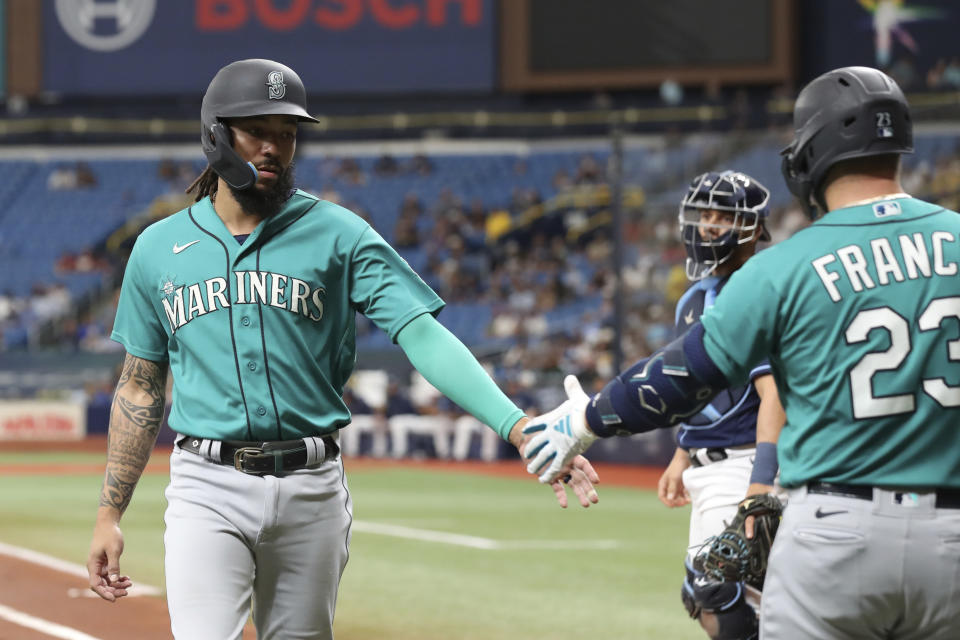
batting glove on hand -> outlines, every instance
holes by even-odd
[[[552,411],[534,418],[523,428],[522,433],[526,436],[534,434],[528,442],[524,451],[524,457],[530,461],[526,468],[528,472],[538,476],[539,482],[549,484],[555,481],[570,464],[575,457],[587,450],[597,437],[586,425],[585,409],[591,399],[584,393],[576,376],[570,375],[564,379],[564,386],[569,399]]]

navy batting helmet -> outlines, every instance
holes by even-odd
[[[213,170],[231,186],[237,189],[247,189],[256,182],[257,172],[253,165],[245,161],[233,150],[230,132],[223,122],[223,118],[230,118],[266,115],[294,115],[301,121],[318,122],[306,111],[306,91],[298,75],[285,65],[267,59],[247,59],[232,63],[220,69],[211,81],[203,98],[201,110],[202,132],[201,138],[203,150]]]
[[[894,80],[879,70],[867,67],[845,67],[828,72],[811,81],[799,94],[794,109],[794,140],[782,152],[782,172],[789,189],[799,200],[808,216],[816,218],[814,203],[827,210],[823,192],[823,182],[830,168],[843,160],[889,154],[913,153],[912,125],[908,104],[901,90]]]
[[[770,240],[764,223],[769,214],[770,191],[756,180],[745,174],[732,171],[704,173],[693,179],[680,206],[679,218],[681,238],[687,251],[686,274],[690,280],[698,280],[713,274],[718,266],[727,261],[733,254],[737,246],[749,243],[755,239]],[[701,221],[701,212],[710,210],[730,213],[734,216],[731,224],[718,224]],[[714,233],[705,233],[709,229]]]

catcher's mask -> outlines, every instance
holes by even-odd
[[[770,191],[747,174],[730,171],[720,173],[710,172],[697,176],[690,184],[680,206],[679,217],[680,234],[688,256],[686,262],[686,275],[691,280],[699,280],[713,274],[719,266],[731,258],[737,246],[749,243],[755,239],[764,240],[771,239],[764,223],[769,214]],[[732,224],[720,224],[703,220],[706,211],[730,212],[733,217]]]
[[[888,154],[913,153],[912,124],[908,104],[901,90],[894,80],[879,70],[867,67],[846,67],[831,71],[811,81],[800,93],[794,107],[794,140],[782,152],[782,172],[789,189],[798,199],[806,214],[812,219],[817,218],[817,205],[826,213],[823,182],[830,168],[842,160]]]
[[[298,75],[285,65],[267,59],[247,59],[232,63],[220,69],[211,81],[203,98],[201,110],[202,131],[201,140],[204,153],[213,170],[231,186],[237,189],[246,189],[254,186],[258,175],[254,166],[240,157],[232,147],[232,136],[223,119],[268,115],[295,115],[299,121],[318,122],[306,111],[306,94],[304,86]]]

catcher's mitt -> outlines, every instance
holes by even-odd
[[[762,591],[767,565],[768,556],[781,519],[782,505],[776,497],[770,494],[761,494],[748,497],[739,503],[737,514],[724,531],[713,539],[703,558],[704,573],[711,579],[719,581],[741,581],[757,589]],[[753,537],[748,539],[745,530],[745,523],[748,516],[754,516]]]

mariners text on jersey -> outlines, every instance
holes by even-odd
[[[952,232],[934,231],[926,233],[899,234],[894,238],[876,237],[869,240],[869,251],[865,251],[859,244],[850,244],[812,260],[812,265],[832,301],[838,302],[843,298],[835,282],[846,276],[853,293],[895,282],[902,282],[907,279],[929,278],[934,274],[941,276],[955,276],[958,272],[958,263],[945,260],[945,245],[958,241]],[[871,276],[871,270],[877,278]]]
[[[303,280],[279,273],[250,271],[234,271],[236,297],[228,301],[229,293],[226,278],[214,277],[199,283],[184,285],[174,284],[170,278],[161,283],[162,303],[172,333],[196,318],[234,305],[251,304],[264,304],[302,316],[318,323],[323,317],[325,287],[314,286]]]

